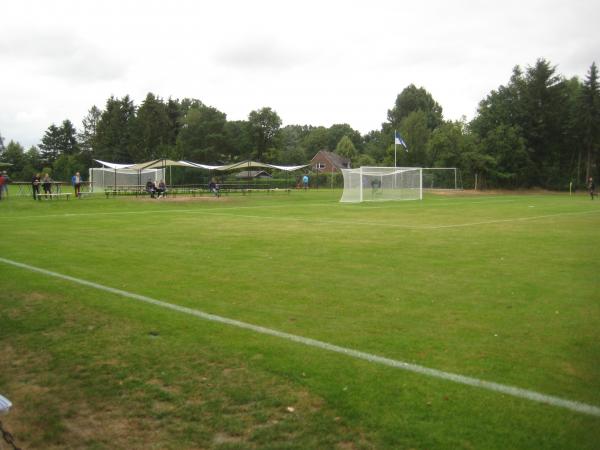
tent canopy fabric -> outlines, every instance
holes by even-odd
[[[131,168],[134,164],[122,164],[106,162],[104,161],[95,159],[94,161],[98,162],[100,164],[104,167],[112,169],[127,169]]]
[[[140,163],[132,165],[129,169],[135,170],[154,169],[173,166],[179,166],[190,167],[190,164],[184,161],[175,161],[168,159],[156,159],[158,160],[147,161],[149,162]]]
[[[120,164],[107,162],[99,160],[94,160],[105,167],[113,169],[117,169],[142,170],[168,167],[172,166],[197,168],[218,171],[230,171],[253,168],[269,168],[284,171],[295,171],[306,167],[309,165],[287,166],[273,165],[250,160],[226,165],[208,165],[196,163],[188,161],[176,161],[168,159],[158,159],[150,161],[136,164]]]
[[[248,160],[227,165],[213,166],[207,165],[184,161],[179,162],[185,162],[195,167],[202,168],[210,170],[222,171],[247,170],[250,168],[268,168],[280,170],[285,171],[294,171],[309,166],[307,165],[289,166],[285,166],[275,165],[253,161]]]

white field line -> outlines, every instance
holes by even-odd
[[[297,222],[302,222],[324,224],[331,224],[352,226],[357,225],[362,225],[374,227],[383,227],[398,228],[416,230],[429,230],[455,228],[501,223],[534,220],[539,220],[556,217],[572,215],[582,215],[595,213],[599,213],[600,209],[591,211],[569,212],[534,216],[473,222],[457,224],[443,225],[415,225],[399,224],[391,222],[363,221],[346,220],[324,219],[317,219],[294,217],[272,216],[241,214],[229,214],[224,212],[210,211],[205,213],[211,215],[237,217],[266,220],[275,220]]]
[[[223,324],[290,341],[319,349],[341,354],[358,359],[444,380],[501,393],[519,398],[564,408],[579,413],[600,417],[600,407],[593,405],[570,400],[508,385],[501,384],[430,368],[339,346],[321,341],[275,330],[268,328],[212,314],[133,293],[51,271],[0,257],[0,262],[16,267],[35,272],[135,300],[200,318],[206,320]]]
[[[178,209],[135,211],[127,211],[96,213],[72,213],[9,217],[0,215],[0,220],[20,219],[59,218],[102,216],[139,215],[161,213],[177,213],[211,215],[230,217],[240,217],[254,219],[262,219],[299,222],[345,225],[351,226],[356,225],[362,225],[374,227],[385,227],[418,230],[428,230],[457,228],[492,224],[536,220],[563,216],[592,214],[600,212],[599,210],[560,213],[507,219],[497,219],[457,224],[441,225],[410,225],[391,222],[364,221],[325,219],[317,219],[296,217],[241,214],[230,214],[226,212],[230,210],[276,208],[285,207],[287,205],[258,205],[252,206],[229,207],[218,209],[204,209],[200,210]],[[331,203],[314,203],[301,206],[331,206]],[[385,209],[379,207],[369,209]],[[482,202],[469,202],[473,204]]]
[[[140,215],[162,213],[184,213],[203,214],[212,211],[212,209],[161,209],[159,210],[127,211],[99,212],[87,213],[72,213],[50,214],[44,214],[24,216],[0,216],[0,220],[31,219],[64,218],[83,217],[106,216],[133,215]],[[252,206],[243,206],[219,208],[219,211],[247,209],[252,209],[275,208],[287,207],[287,205],[254,205]],[[332,202],[323,202],[319,203],[310,203],[301,206],[330,206]]]
[[[139,215],[161,213],[190,213],[201,214],[212,211],[214,209],[161,209],[159,210],[129,211],[97,212],[89,213],[75,213],[45,214],[22,216],[0,216],[0,220],[9,220],[49,218],[65,218],[95,216]],[[483,200],[473,201],[463,201],[459,200],[443,199],[428,204],[427,206],[439,207],[463,205],[493,203],[516,202],[516,200],[508,199],[487,201]],[[266,205],[236,206],[219,208],[220,211],[251,209],[261,209],[266,208],[270,209],[285,208],[290,206],[287,204],[280,204],[276,205]],[[336,201],[329,201],[301,204],[297,204],[300,206],[326,206],[330,207],[333,205],[340,206],[344,208],[351,208],[357,206],[356,204],[341,204]],[[366,209],[370,210],[377,209],[395,209],[400,205],[396,202],[385,202],[384,205],[369,205]],[[420,202],[418,207],[411,205],[410,209],[404,202],[401,204],[404,210],[413,210],[422,209]]]
[[[570,212],[543,215],[508,219],[500,219],[467,223],[461,224],[442,225],[434,226],[427,226],[422,228],[429,229],[436,229],[453,228],[462,227],[483,225],[500,223],[511,222],[525,221],[532,220],[539,220],[547,218],[551,218],[560,216],[579,215],[591,214],[600,212],[600,210],[594,210],[590,211]]]

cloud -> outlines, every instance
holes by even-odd
[[[19,36],[4,36],[0,41],[0,61],[5,61],[3,65],[17,65],[22,70],[34,71],[36,75],[48,76],[80,82],[109,81],[122,77],[125,72],[125,66],[118,56],[107,53],[84,38],[58,31],[40,31],[32,34]]]
[[[226,44],[220,49],[214,53],[213,58],[217,64],[231,68],[255,70],[286,70],[305,63],[307,58],[297,49],[290,47],[283,46],[274,39],[264,38],[255,38],[248,40],[241,40],[231,44]]]

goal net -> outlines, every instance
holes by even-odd
[[[158,183],[165,178],[165,169],[145,169],[140,171],[136,170],[122,169],[94,168],[89,168],[89,179],[93,190],[100,189],[104,189],[108,186],[144,186],[148,180]]]
[[[456,168],[448,167],[439,168],[435,167],[422,168],[423,184],[423,189],[430,190],[461,190],[463,189],[460,171]]]
[[[344,190],[340,202],[386,201],[387,200],[417,200],[422,199],[422,172],[421,168],[408,167],[362,167],[355,169],[342,169],[344,181]]]

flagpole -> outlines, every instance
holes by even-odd
[[[396,140],[396,135],[397,131],[395,129],[394,134],[394,167],[397,167],[397,153],[396,149],[397,145]]]

